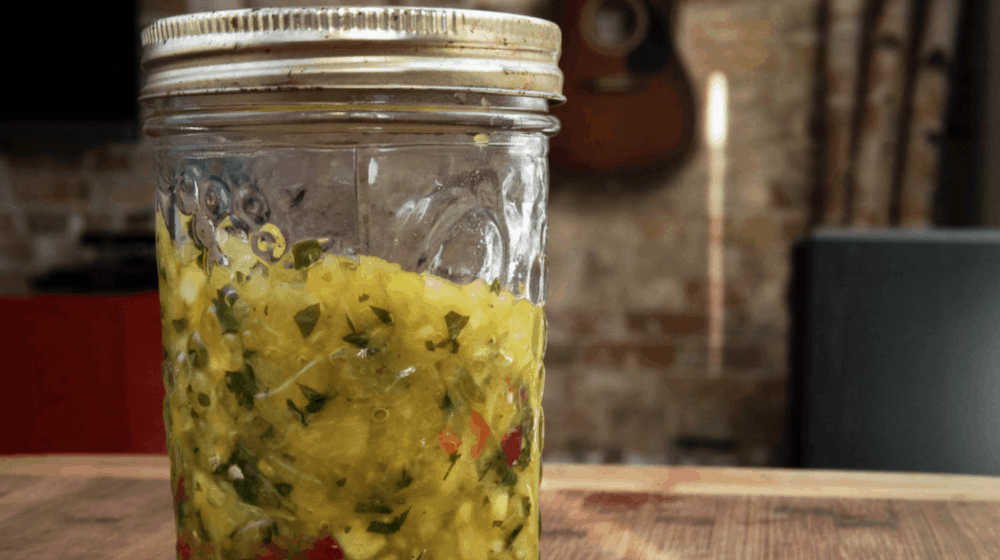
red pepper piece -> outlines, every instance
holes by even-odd
[[[520,425],[503,437],[501,447],[506,457],[508,466],[511,467],[520,455],[522,447],[522,438],[523,431]]]
[[[470,427],[473,433],[475,440],[471,450],[472,458],[477,460],[486,444],[486,441],[489,436],[491,431],[487,423],[483,417],[478,411],[471,410]]]
[[[174,507],[176,512],[178,507],[186,501],[186,494],[184,485],[184,481],[183,477],[179,477],[177,488],[174,494]]]
[[[447,430],[445,430],[438,435],[437,440],[446,454],[450,455],[459,449],[463,441],[458,436]]]
[[[308,560],[343,560],[345,556],[343,550],[336,539],[330,535],[325,538],[318,540],[308,554]]]

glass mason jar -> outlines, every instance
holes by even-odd
[[[142,32],[144,129],[156,142],[155,196],[166,397],[164,406],[180,558],[343,558],[363,560],[537,559],[539,534],[538,488],[541,472],[546,218],[548,138],[559,129],[548,104],[562,101],[558,27],[543,20],[490,12],[406,8],[248,9],[181,16],[156,22]]]

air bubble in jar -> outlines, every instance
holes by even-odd
[[[268,204],[263,194],[255,188],[250,186],[240,187],[235,196],[238,202],[233,212],[240,220],[249,225],[261,226],[268,222],[271,212]]]
[[[199,190],[202,195],[202,205],[204,212],[212,218],[217,223],[229,213],[231,204],[231,194],[229,188],[222,179],[216,176],[212,176],[199,184]]]
[[[183,174],[179,178],[176,187],[177,207],[179,211],[185,215],[190,215],[196,211],[198,207],[198,194],[197,181]]]
[[[263,253],[275,261],[279,259],[285,252],[287,245],[285,238],[278,227],[272,223],[265,223],[255,234],[255,247],[258,252]]]
[[[177,181],[178,172],[176,166],[172,169],[168,170],[161,167],[158,171],[158,177],[155,184],[155,188],[159,194],[170,195],[173,188]]]
[[[215,239],[215,227],[209,218],[203,212],[197,212],[191,225],[192,231],[192,237],[198,247],[203,248],[213,247]]]

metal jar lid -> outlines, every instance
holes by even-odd
[[[321,89],[442,90],[539,97],[562,103],[563,76],[558,66],[562,34],[557,25],[541,19],[496,12],[433,8],[387,7],[339,7],[335,8],[279,8],[223,11],[176,16],[158,20],[141,32],[142,66],[145,78],[139,99],[144,101],[169,96],[240,92],[300,91]]]

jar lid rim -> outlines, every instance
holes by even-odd
[[[563,75],[558,66],[562,35],[557,25],[543,19],[508,13],[447,8],[393,7],[319,7],[315,8],[265,8],[196,13],[169,17],[156,21],[141,31],[143,83],[140,100],[205,92],[262,91],[342,88],[485,90],[563,101]]]

